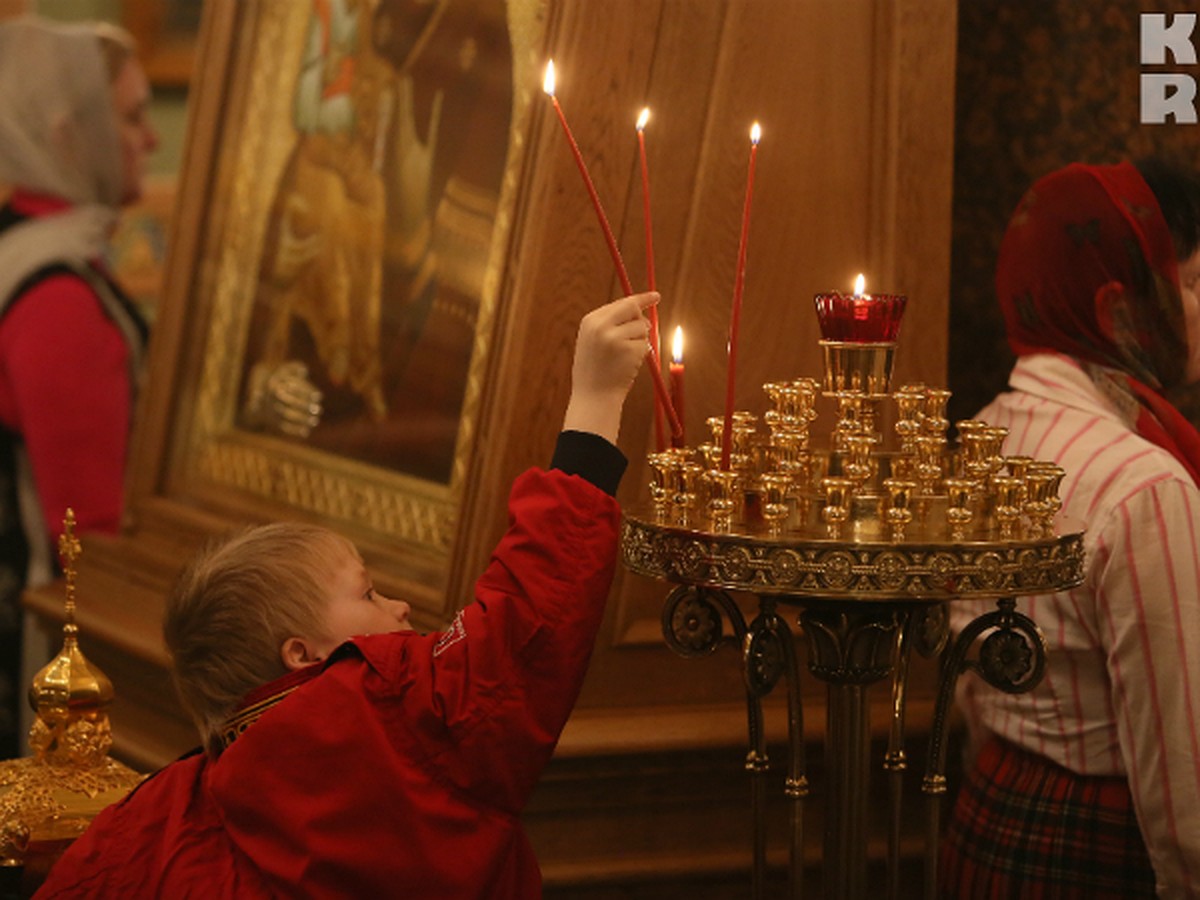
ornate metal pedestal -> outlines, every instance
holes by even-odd
[[[754,833],[752,889],[755,900],[764,897],[766,861],[766,774],[768,767],[761,700],[783,679],[788,691],[788,767],[784,790],[791,803],[789,897],[803,895],[803,802],[807,792],[799,664],[793,634],[785,617],[794,611],[807,646],[809,672],[828,686],[826,755],[828,777],[824,869],[826,898],[866,897],[869,759],[868,686],[889,677],[892,682],[892,720],[884,765],[890,793],[887,897],[899,896],[901,789],[905,768],[904,725],[908,661],[913,648],[925,656],[943,655],[923,788],[928,804],[925,897],[936,897],[936,860],[945,777],[948,712],[958,675],[972,668],[997,689],[1015,693],[1031,689],[1041,678],[1046,651],[1036,624],[1014,609],[1016,596],[1052,592],[1078,584],[1082,576],[1082,535],[1075,529],[1032,529],[1034,537],[956,541],[917,530],[911,539],[870,532],[817,538],[820,528],[739,521],[736,534],[698,529],[660,506],[625,516],[621,545],[626,565],[634,572],[676,583],[663,608],[663,631],[669,646],[685,657],[704,656],[716,649],[727,620],[742,648],[749,726],[747,769],[751,772]],[[949,644],[948,603],[967,598],[997,598],[997,609],[976,619]],[[729,592],[745,591],[757,598],[757,613],[749,623]],[[977,657],[967,655],[982,635]]]
[[[803,799],[807,793],[798,656],[783,610],[794,611],[808,647],[808,670],[827,685],[825,895],[836,900],[866,896],[869,757],[868,686],[891,677],[893,704],[885,766],[890,790],[888,897],[898,897],[905,704],[910,651],[942,658],[923,791],[928,799],[925,896],[936,897],[936,867],[949,707],[958,675],[973,668],[991,685],[1014,694],[1036,686],[1045,665],[1045,645],[1035,623],[1015,610],[1015,597],[1064,590],[1083,579],[1082,533],[1060,521],[1057,488],[1065,472],[1053,463],[1001,453],[1007,431],[977,420],[958,421],[952,442],[946,412],[950,391],[914,383],[891,390],[892,363],[905,296],[865,294],[860,283],[852,296],[835,292],[815,296],[825,374],[763,385],[772,407],[761,417],[731,410],[709,420],[712,442],[649,455],[651,507],[625,516],[622,539],[625,564],[635,572],[678,584],[662,611],[667,644],[686,657],[714,651],[727,619],[742,647],[748,710],[754,822],[753,897],[762,899],[766,864],[765,795],[766,756],[761,700],[784,678],[788,689],[789,761],[785,790],[791,802],[790,895],[801,897]],[[948,604],[956,600],[994,598],[998,607],[962,629],[948,649]],[[837,405],[827,448],[812,447],[810,425],[817,417],[818,395]],[[745,591],[757,597],[757,613],[748,624],[728,590]],[[982,636],[977,658],[967,655]]]

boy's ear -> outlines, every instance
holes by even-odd
[[[306,667],[323,659],[319,652],[315,649],[307,639],[297,636],[286,638],[280,649],[281,660],[285,668],[291,672]]]

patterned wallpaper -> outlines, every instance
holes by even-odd
[[[1200,165],[1200,125],[1140,125],[1140,12],[1196,12],[1193,0],[959,0],[959,17],[949,370],[952,420],[969,417],[1004,388],[1012,361],[992,286],[996,255],[1008,219],[1026,188],[1041,176],[1071,162],[1109,163],[1161,152]],[[1150,70],[1187,72],[1200,80],[1200,66],[1168,66]],[[1200,48],[1199,27],[1191,39]]]

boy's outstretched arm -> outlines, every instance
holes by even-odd
[[[620,298],[594,310],[584,317],[579,328],[572,371],[572,388],[564,419],[563,430],[588,432],[604,438],[614,445],[617,441],[623,404],[648,348],[648,322],[642,312],[658,302],[660,295],[655,291]]]

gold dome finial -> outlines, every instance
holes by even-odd
[[[64,639],[62,649],[34,678],[29,693],[30,702],[38,716],[28,738],[35,753],[53,764],[90,764],[104,758],[111,746],[111,734],[106,710],[113,698],[113,687],[107,676],[87,660],[78,646],[75,618],[76,562],[83,549],[74,532],[75,517],[72,509],[68,508],[58,546],[65,579],[65,620],[63,628]]]
[[[143,777],[107,756],[112,740],[107,711],[114,694],[110,680],[84,657],[78,646],[75,618],[76,562],[83,549],[74,532],[75,516],[68,508],[58,546],[65,582],[64,644],[56,657],[35,676],[28,694],[37,716],[28,738],[35,755],[0,763],[0,866],[20,865],[79,835],[100,809],[124,796]]]
[[[76,521],[73,509],[68,506],[64,519],[64,530],[58,541],[58,551],[65,578],[65,614],[64,633],[73,640],[77,632],[75,621],[76,595],[76,575],[75,562],[82,553],[82,546],[74,531]]]

